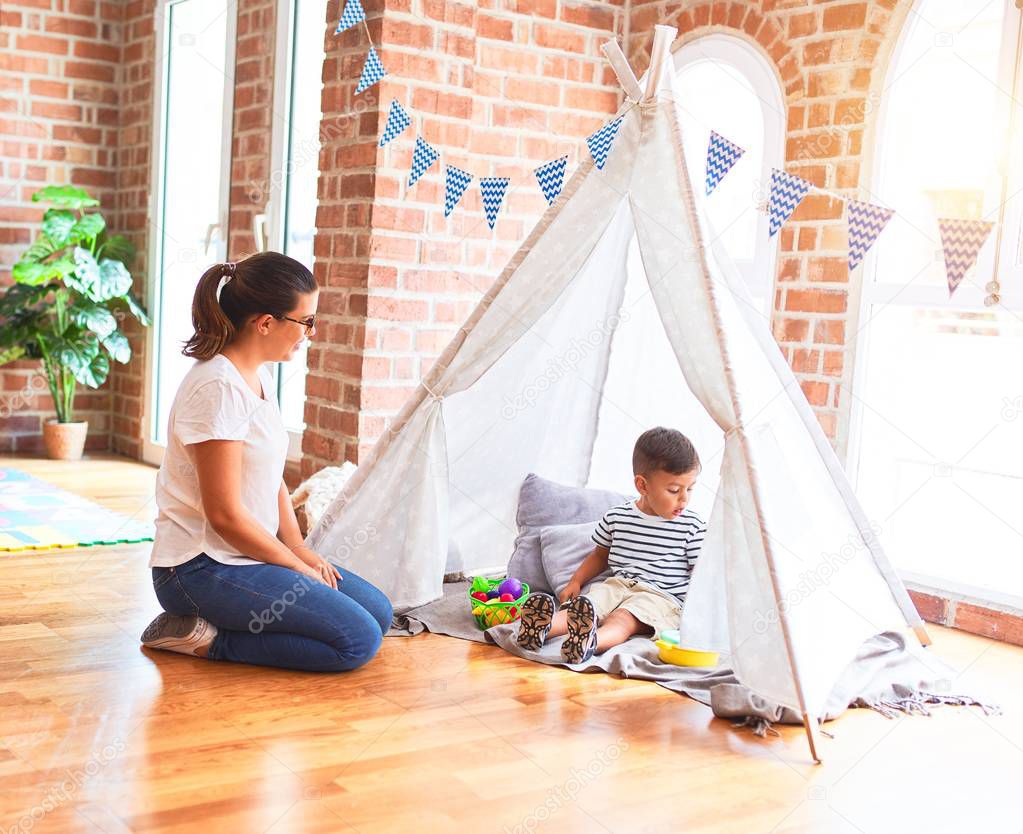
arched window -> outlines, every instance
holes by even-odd
[[[846,341],[856,349],[856,369],[850,397],[853,417],[849,462],[869,517],[881,530],[896,567],[910,581],[996,600],[1002,594],[1023,598],[1023,379],[1023,255],[1020,224],[1023,187],[1023,114],[1019,105],[1020,13],[1010,0],[984,4],[920,0],[911,11],[881,91],[871,199],[897,210],[864,266],[860,319]],[[941,217],[979,219],[997,223],[977,264],[950,298],[937,220]],[[996,278],[1001,283],[1000,302],[985,305]]]
[[[706,211],[713,230],[747,282],[748,289],[769,321],[771,315],[777,240],[768,236],[768,220],[756,207],[770,181],[770,167],[782,167],[785,125],[784,104],[780,84],[769,62],[754,46],[739,38],[721,33],[699,38],[676,51],[674,57],[683,104],[682,119],[684,149],[699,208]],[[705,197],[704,178],[708,141],[712,129],[743,148],[746,152],[709,197]]]

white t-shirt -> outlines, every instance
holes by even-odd
[[[203,553],[222,563],[244,565],[262,563],[241,554],[217,534],[204,516],[192,444],[212,439],[243,440],[241,504],[274,537],[279,529],[278,495],[287,455],[288,438],[272,388],[272,378],[265,366],[258,369],[264,398],[256,396],[232,361],[220,353],[208,361],[197,361],[184,377],[170,410],[167,449],[156,480],[156,499],[159,510],[149,566],[176,567]]]

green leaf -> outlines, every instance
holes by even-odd
[[[42,231],[52,242],[54,246],[59,248],[68,242],[71,231],[76,225],[76,218],[72,211],[65,209],[50,209],[45,212],[42,224]]]
[[[99,352],[99,342],[89,334],[79,334],[72,336],[67,335],[54,344],[53,351],[61,365],[69,369],[79,382],[91,388],[98,388],[105,380],[110,368],[109,358]]]
[[[65,282],[68,286],[95,301],[103,300],[98,296],[97,286],[100,280],[100,266],[89,251],[80,247],[75,247],[74,254],[75,267],[73,273],[65,276]]]
[[[117,330],[117,321],[113,313],[104,306],[83,300],[72,306],[69,311],[75,323],[81,327],[90,330],[101,340],[105,339]]]
[[[134,259],[136,252],[134,245],[127,238],[122,235],[114,235],[109,237],[103,236],[97,253],[115,260],[119,260],[126,264],[130,264]]]
[[[115,297],[122,296],[132,288],[132,279],[124,264],[116,260],[106,258],[99,262],[99,279],[95,289],[95,301],[105,301]]]
[[[91,243],[94,240],[103,232],[106,226],[106,222],[103,216],[98,213],[91,213],[89,214],[84,214],[74,225],[71,231],[71,238],[72,242],[76,242],[87,241]]]
[[[80,209],[99,205],[99,201],[93,198],[83,189],[68,185],[50,185],[34,193],[32,197],[33,202],[42,202],[51,203],[59,208]]]
[[[129,292],[125,294],[122,298],[127,304],[130,310],[143,326],[148,326],[152,323],[145,310],[139,301],[135,298],[134,294]]]
[[[4,365],[10,362],[15,361],[21,358],[25,355],[26,351],[24,347],[19,345],[6,348],[0,348],[0,366]]]
[[[42,300],[51,290],[50,286],[43,285],[37,286],[21,283],[17,283],[6,288],[5,292],[0,297],[0,316],[12,316],[18,313],[24,313],[26,309]]]
[[[45,260],[56,252],[62,247],[55,246],[51,240],[44,235],[40,235],[20,257],[19,263],[37,263]]]
[[[127,364],[131,357],[132,353],[128,339],[121,333],[115,331],[102,341],[103,346],[114,360],[122,364]]]
[[[16,263],[12,269],[12,277],[16,283],[31,285],[42,285],[54,279],[66,279],[76,268],[75,264],[69,257],[64,257],[45,263],[39,263],[27,262],[23,260]]]

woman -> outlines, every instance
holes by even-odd
[[[391,622],[392,607],[383,593],[360,577],[334,565],[304,545],[283,477],[288,441],[265,363],[288,361],[314,329],[318,290],[314,277],[300,262],[270,251],[207,269],[196,287],[192,311],[194,333],[182,353],[198,360],[187,373],[170,408],[167,451],[157,478],[156,494],[159,511],[150,563],[156,596],[164,610],[142,634],[143,645],[206,658],[313,671],[345,671],[361,666],[375,655]]]

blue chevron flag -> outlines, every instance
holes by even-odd
[[[445,176],[445,205],[444,216],[448,217],[458,202],[473,178],[471,174],[454,166],[447,165]]]
[[[483,177],[480,181],[484,211],[490,228],[493,229],[496,223],[496,216],[502,204],[510,179],[506,177]]]
[[[988,221],[938,218],[938,222],[946,266],[946,274],[950,297],[968,272],[975,264],[980,251],[994,227],[994,223]]]
[[[605,125],[588,137],[586,141],[597,169],[602,170],[612,149],[613,143],[622,122],[622,117],[618,117]]]
[[[411,189],[418,180],[432,165],[439,157],[439,153],[430,145],[421,138],[417,136],[407,188]]]
[[[354,93],[359,94],[383,78],[386,73],[374,46],[371,45],[358,85]]]
[[[772,175],[769,201],[770,229],[769,235],[773,236],[793,212],[808,192],[812,184],[802,178],[778,169],[772,169]]]
[[[724,177],[745,152],[745,150],[712,130],[710,136],[708,147],[706,165],[706,194],[710,195]]]
[[[860,264],[895,212],[870,203],[849,199],[846,204],[849,247],[848,254],[848,268],[850,272]]]
[[[391,141],[403,132],[411,123],[411,119],[396,99],[391,101],[387,122],[384,130],[379,141],[379,146],[382,147]]]
[[[555,160],[550,161],[535,169],[535,174],[542,191],[549,205],[553,203],[560,193],[562,189],[568,158],[567,154]]]
[[[337,34],[348,29],[366,19],[366,15],[360,0],[347,0],[346,4],[335,32]]]

